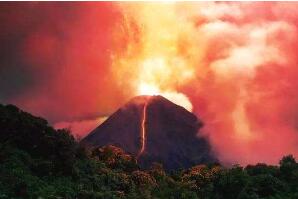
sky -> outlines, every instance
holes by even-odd
[[[296,89],[298,85],[298,29],[298,3],[274,2],[199,2],[195,3],[179,2],[131,3],[119,2],[1,2],[0,9],[0,103],[17,105],[24,110],[47,119],[56,128],[70,128],[75,136],[83,137],[134,96],[145,94],[160,94],[197,115],[205,124],[199,135],[207,138],[222,163],[253,164],[259,162],[276,164],[283,155],[290,154],[298,157],[298,93]]]

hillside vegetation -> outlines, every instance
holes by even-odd
[[[264,164],[250,165],[244,168],[237,165],[231,168],[226,168],[219,165],[198,165],[186,170],[178,170],[168,173],[163,168],[162,164],[154,163],[149,170],[140,170],[135,158],[114,146],[107,146],[100,148],[85,148],[77,142],[68,130],[56,130],[49,126],[46,120],[31,115],[11,105],[0,105],[0,199],[11,198],[18,199],[24,198],[79,199],[261,199],[265,198],[272,199],[298,199],[298,165],[294,158],[290,155],[282,158],[279,166],[272,166]]]

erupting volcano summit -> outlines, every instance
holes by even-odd
[[[146,168],[150,166],[152,162],[159,162],[163,163],[166,169],[186,168],[196,164],[215,162],[216,160],[210,151],[210,147],[207,141],[203,138],[197,136],[198,131],[202,126],[202,122],[194,115],[182,107],[175,104],[161,96],[137,96],[131,100],[108,118],[105,122],[95,129],[86,137],[81,142],[87,144],[94,146],[114,145],[122,148],[126,151],[136,156],[140,165]]]

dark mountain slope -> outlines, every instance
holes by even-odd
[[[143,143],[144,150],[138,159],[138,163],[145,167],[150,166],[152,162],[159,162],[163,163],[166,169],[186,168],[196,164],[214,162],[215,159],[210,152],[210,148],[208,142],[203,138],[197,136],[198,129],[202,127],[202,122],[194,115],[182,107],[175,104],[161,96],[139,96],[134,98],[113,114],[102,124],[90,133],[87,137],[82,140],[82,143],[94,146],[100,146],[112,144],[123,148],[124,150],[137,156],[141,151]],[[145,139],[142,144],[142,121],[145,115],[146,119],[144,123],[145,135]],[[146,105],[146,111],[144,108]]]

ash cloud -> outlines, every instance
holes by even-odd
[[[97,117],[111,113],[118,105],[118,99],[123,98],[118,88],[111,79],[109,68],[110,60],[110,52],[113,45],[112,41],[112,30],[121,18],[121,14],[112,3],[83,3],[27,2],[25,3],[0,3],[0,12],[1,35],[0,60],[0,99],[2,103],[13,103],[28,111],[46,118],[52,123],[63,121],[75,120],[79,118],[87,118],[97,114]]]
[[[191,101],[194,111],[205,123],[204,131],[220,160],[225,164],[236,163],[245,164],[263,161],[267,163],[277,163],[281,156],[291,153],[298,156],[297,116],[298,112],[297,76],[298,24],[298,3],[265,2],[175,3],[158,4],[154,3],[55,3],[27,2],[25,3],[0,3],[0,101],[4,103],[13,103],[28,111],[46,118],[58,127],[77,126],[84,128],[84,119],[89,125],[94,118],[109,115],[136,94],[136,84],[142,76],[138,67],[139,62],[146,60],[164,59],[177,65],[166,68],[170,76],[157,75],[161,87],[185,95]],[[187,68],[186,78],[179,78]]]
[[[199,17],[202,23],[198,25],[197,31],[204,40],[203,48],[205,48],[200,70],[208,71],[203,74],[197,73],[200,78],[192,83],[197,87],[187,88],[185,91],[191,98],[197,113],[206,121],[205,131],[221,161],[228,164],[233,163],[250,164],[262,161],[268,163],[276,164],[281,156],[291,153],[297,156],[298,152],[297,144],[298,140],[297,127],[297,102],[298,96],[294,91],[297,85],[297,81],[294,77],[298,75],[296,65],[298,57],[292,53],[297,51],[297,14],[298,4],[284,3],[211,3],[198,6]],[[198,91],[194,94],[192,90]]]
[[[174,81],[167,82],[167,86],[173,88],[178,92],[186,95],[192,103],[195,112],[205,123],[205,136],[209,138],[213,149],[223,164],[239,163],[245,165],[260,162],[276,164],[283,155],[291,153],[297,156],[298,152],[297,144],[298,140],[297,129],[297,103],[298,95],[294,92],[297,82],[294,77],[298,76],[296,66],[298,58],[296,54],[297,50],[297,17],[298,3],[256,2],[252,3],[242,2],[221,2],[217,3],[205,2],[201,3],[135,4],[131,5],[123,4],[124,11],[137,24],[143,32],[142,44],[131,42],[131,48],[144,50],[146,52],[139,56],[142,60],[147,53],[159,55],[171,60],[180,57],[184,66],[184,70],[195,71],[190,80],[178,83]],[[128,60],[132,58],[128,56],[121,59]],[[170,70],[177,72],[174,66]],[[150,17],[154,10],[154,18]],[[139,61],[134,59],[131,63]]]

